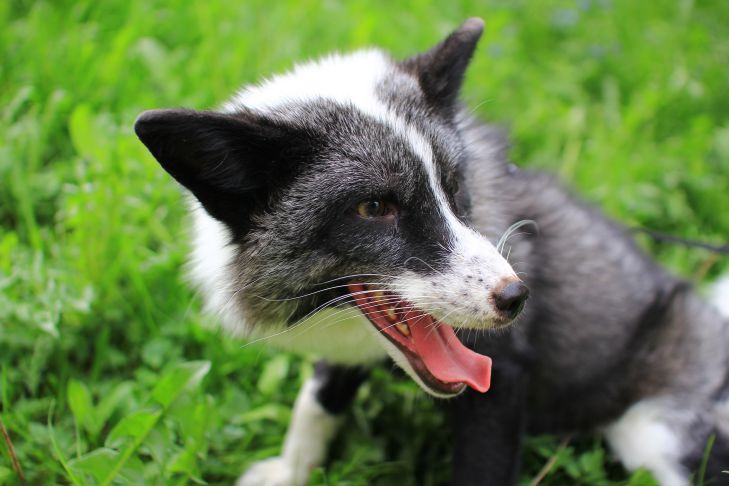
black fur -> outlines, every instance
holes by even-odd
[[[369,369],[360,367],[349,367],[332,365],[323,360],[316,363],[315,368],[315,378],[320,385],[316,393],[316,397],[318,401],[326,410],[332,414],[341,414],[348,408],[355,396],[360,385],[365,381],[369,374]]]
[[[311,158],[312,154],[301,133],[288,126],[263,117],[247,113],[227,114],[181,109],[147,111],[137,119],[134,128],[137,135],[169,174],[193,193],[211,215],[229,226],[238,239],[250,230],[251,215],[264,210],[271,188],[291,178],[298,162]]]

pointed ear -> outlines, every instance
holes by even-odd
[[[280,177],[287,169],[287,157],[295,141],[292,130],[251,114],[228,114],[180,109],[146,111],[139,116],[134,126],[136,134],[166,171],[194,194],[211,216],[228,224],[235,233],[245,232],[250,221],[250,212],[265,199],[275,178]]]
[[[484,23],[480,18],[470,18],[444,40],[430,50],[412,57],[401,62],[401,66],[416,76],[427,100],[440,111],[449,117],[453,115],[456,101],[464,76],[467,67],[483,31]]]

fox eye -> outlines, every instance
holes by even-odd
[[[366,200],[359,203],[356,207],[356,211],[359,216],[364,219],[383,218],[394,218],[397,211],[395,205],[389,202],[379,199],[373,199],[371,200]]]

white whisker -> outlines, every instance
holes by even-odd
[[[536,222],[532,220],[526,219],[515,222],[515,223],[510,226],[502,235],[498,241],[496,246],[496,250],[501,254],[508,239],[513,236],[514,232],[523,227],[527,225],[533,225],[538,232],[538,226]]]

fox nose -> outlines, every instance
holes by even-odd
[[[527,286],[519,280],[511,280],[500,287],[495,289],[493,293],[493,299],[495,307],[502,313],[510,319],[514,319],[522,310],[529,295],[529,290]]]

